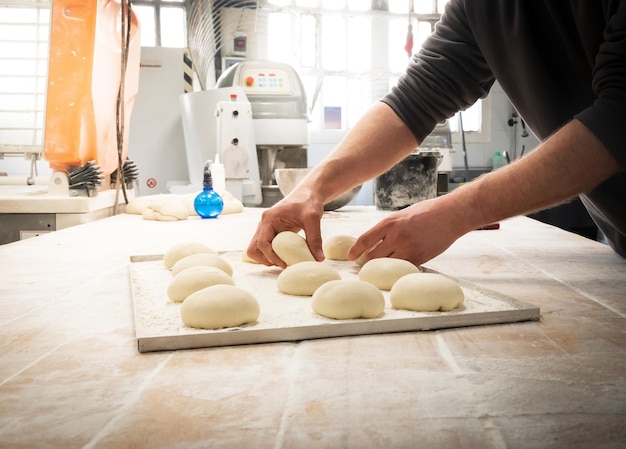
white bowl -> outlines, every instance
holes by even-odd
[[[309,168],[284,168],[282,169],[275,169],[275,178],[280,192],[285,196],[289,194],[306,176],[310,170]],[[348,204],[359,192],[362,186],[359,185],[340,195],[324,205],[324,210],[329,211],[335,210]]]

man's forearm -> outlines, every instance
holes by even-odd
[[[497,171],[484,176],[454,191],[449,199],[457,206],[464,209],[467,218],[466,231],[495,221],[544,209],[566,201],[581,193],[587,192],[619,171],[619,164],[599,140],[579,121],[573,120],[540,145],[537,149],[518,161]]]
[[[388,105],[380,102],[372,106],[340,143],[332,153],[318,166],[307,180],[306,184],[315,190],[327,201],[349,189],[370,179],[391,168],[417,147],[418,143],[412,133]]]

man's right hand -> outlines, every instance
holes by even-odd
[[[299,232],[300,230],[304,231],[307,243],[312,254],[319,261],[324,260],[320,223],[323,213],[323,203],[303,187],[293,192],[263,213],[256,231],[249,244],[247,251],[247,256],[260,263],[270,266],[274,265],[285,268],[285,262],[276,255],[272,249],[271,242],[278,233],[285,231]]]

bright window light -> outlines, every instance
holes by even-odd
[[[352,72],[363,72],[368,70],[371,66],[371,48],[369,44],[369,37],[371,33],[370,21],[366,17],[359,16],[353,17],[347,19],[347,25],[348,29],[347,34],[347,69]]]
[[[300,61],[302,66],[311,68],[315,67],[316,59],[316,22],[314,17],[310,15],[303,15],[301,19],[301,30],[300,53]]]
[[[132,8],[138,18],[140,25],[140,31],[141,35],[140,40],[142,46],[151,47],[156,46],[155,23],[155,15],[154,8],[150,6],[137,5]]]
[[[268,17],[268,28],[270,31],[268,38],[268,58],[273,61],[289,63],[293,61],[292,54],[293,56],[292,45],[293,40],[292,35],[292,24],[290,14],[286,13],[271,13]]]
[[[332,15],[333,16],[322,16],[322,65],[326,70],[335,71],[341,71],[346,69],[346,26],[344,17]]]
[[[161,45],[164,47],[170,47],[183,48],[187,46],[186,39],[186,29],[185,14],[183,8],[177,7],[163,7],[160,9],[161,17]]]

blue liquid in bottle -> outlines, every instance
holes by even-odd
[[[194,201],[194,209],[201,218],[217,218],[222,211],[224,206],[223,198],[213,189],[212,181],[212,177],[210,169],[210,165],[211,161],[207,161],[204,168],[203,189],[196,197]]]

